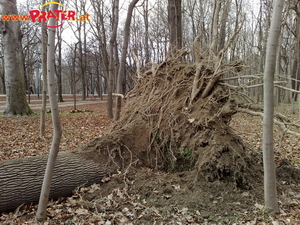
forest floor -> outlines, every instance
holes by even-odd
[[[228,180],[208,183],[204,181],[194,181],[193,171],[174,173],[155,172],[147,168],[136,170],[131,168],[125,173],[120,173],[104,179],[101,184],[95,184],[90,187],[82,187],[75,190],[73,196],[51,201],[47,209],[47,220],[44,224],[103,224],[107,225],[114,224],[300,224],[300,181],[291,180],[290,174],[279,174],[278,185],[278,193],[280,209],[280,214],[272,215],[266,211],[263,205],[263,181],[258,181],[256,186],[249,190],[242,190],[237,188]],[[49,153],[52,137],[52,132],[51,115],[47,114],[46,137],[39,138],[39,116],[21,117],[0,117],[0,161]],[[78,105],[77,109],[83,112],[77,113],[70,113],[74,106],[66,106],[60,108],[63,131],[61,146],[61,151],[71,150],[87,142],[108,132],[113,123],[106,117],[106,104],[98,99],[89,99],[82,105]],[[232,118],[231,125],[237,134],[255,147],[257,151],[261,151],[262,123],[261,118],[239,113]],[[300,144],[298,138],[290,135],[284,135],[276,126],[275,131],[275,141],[276,163],[289,162],[296,167],[300,167]],[[34,219],[37,205],[21,206],[14,212],[0,214],[0,224],[35,224]],[[280,105],[276,110],[290,117],[292,122],[299,123],[299,116],[291,113],[288,105]],[[37,107],[34,112],[39,112]],[[66,98],[67,102],[72,100]],[[31,103],[36,104],[37,100]],[[89,100],[93,104],[88,104]]]

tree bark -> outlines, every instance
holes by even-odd
[[[11,160],[8,160],[0,162],[0,212],[16,210],[15,209],[22,204],[29,204],[38,202],[48,156],[46,154],[42,156],[37,156]],[[58,155],[55,167],[50,193],[50,199],[56,199],[65,196],[70,196],[75,188],[85,185],[90,185],[94,183],[100,183],[102,178],[111,173],[115,172],[114,167],[108,168],[95,161],[95,157],[87,157],[88,153],[86,152],[81,152],[77,150],[61,152]]]
[[[22,51],[21,42],[21,38],[20,23],[17,21],[5,21],[4,26],[2,30],[2,43],[4,47],[4,56],[5,74],[6,100],[6,108],[3,114],[10,115],[28,115],[33,113],[28,104],[26,98],[26,93],[24,83],[24,73]],[[18,14],[15,0],[10,1],[6,0],[0,0],[0,5],[2,9],[2,15],[16,15]]]
[[[229,13],[231,2],[232,1],[226,1],[223,6],[222,8],[222,12],[219,23],[220,28],[219,31],[218,46],[217,51],[219,52],[225,47],[226,39],[226,32],[228,28],[229,27],[227,22],[228,22]],[[238,27],[238,25],[236,28],[237,31]]]
[[[49,28],[48,37],[47,60],[47,72],[48,86],[50,101],[52,115],[53,131],[53,137],[50,152],[48,159],[42,187],[40,196],[38,209],[36,215],[36,220],[41,221],[45,220],[46,216],[46,209],[49,197],[51,184],[54,171],[55,164],[59,149],[61,139],[62,131],[62,127],[60,118],[59,113],[58,101],[56,96],[55,79],[54,73],[55,63],[55,34],[56,28]],[[50,18],[48,25],[51,26],[56,26],[56,21],[54,18]],[[53,3],[50,7],[50,11],[54,11],[58,9],[58,5]],[[59,2],[58,0],[53,2]]]
[[[215,0],[214,3],[213,19],[212,20],[211,30],[210,34],[211,44],[210,48],[215,52],[217,52],[218,35],[218,31],[219,15],[220,10],[221,6],[221,1],[219,0]]]
[[[149,12],[148,1],[145,1],[143,5],[143,9],[144,15],[143,20],[144,18],[145,34],[144,40],[145,44],[144,50],[145,52],[145,65],[146,65],[150,62],[150,58],[151,52],[149,48]]]
[[[64,102],[62,94],[62,31],[63,31],[62,27],[58,27],[60,28],[57,28],[57,46],[58,50],[57,65],[55,65],[56,74],[57,78],[57,94],[58,102]]]
[[[174,54],[175,53],[180,49],[182,48],[182,24],[181,5],[181,0],[168,0],[168,22],[169,26],[170,44],[170,52]]]
[[[107,109],[108,117],[113,120],[113,97],[112,95],[113,91],[114,69],[114,63],[117,59],[116,57],[114,60],[114,50],[115,48],[116,50],[116,41],[118,24],[119,18],[119,0],[115,0],[113,4],[113,28],[111,36],[109,43],[110,43],[109,50],[109,74],[107,82]]]
[[[47,101],[47,43],[46,34],[47,30],[45,26],[42,23],[41,25],[41,39],[42,59],[42,73],[43,81],[42,100],[42,105],[40,113],[40,137],[44,137],[45,135],[45,117]],[[41,4],[45,4],[45,0],[43,0]]]
[[[2,85],[3,90],[3,94],[6,94],[5,83],[5,73],[4,64],[4,60],[2,56],[1,59],[2,63],[1,61],[2,65],[1,66],[2,68],[0,69],[4,72],[0,73],[0,74]],[[3,46],[1,50],[2,52],[3,50]]]
[[[76,62],[77,48],[78,42],[77,42],[74,47],[74,55],[71,60],[72,60],[72,65],[71,80],[73,91],[73,110],[75,111],[77,110],[76,103],[77,105],[76,94]]]
[[[284,0],[277,0],[274,2],[274,6],[269,35],[267,45],[267,49],[265,65],[264,78],[264,107],[263,130],[263,151],[264,173],[264,185],[265,201],[266,207],[274,211],[275,212],[279,212],[277,199],[276,180],[276,171],[274,158],[273,139],[273,131],[274,103],[274,76],[276,64],[276,56],[278,45],[278,41],[281,29],[281,22]]]

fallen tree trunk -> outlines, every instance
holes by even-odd
[[[30,204],[38,202],[47,160],[47,154],[42,156],[37,156],[11,160],[8,160],[0,162],[0,212],[16,210],[14,209],[23,204]],[[59,153],[56,164],[50,194],[50,199],[56,199],[60,197],[70,196],[73,190],[80,186],[90,185],[94,183],[100,183],[102,178],[115,171],[114,167],[106,165],[100,162],[99,157],[92,157],[96,154],[89,154],[78,149],[77,150],[64,152]],[[103,162],[107,162],[104,155]]]

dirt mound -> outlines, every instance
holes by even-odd
[[[90,147],[100,149],[100,152],[110,150],[111,157],[115,164],[121,165],[120,170],[132,165],[138,165],[168,172],[176,172],[192,170],[196,170],[194,180],[204,179],[211,182],[217,180],[230,180],[238,187],[245,189],[251,188],[252,179],[262,175],[261,161],[256,152],[238,136],[233,133],[229,125],[231,116],[236,113],[237,104],[234,96],[227,87],[217,85],[217,81],[224,71],[236,68],[228,64],[206,62],[202,61],[194,64],[185,63],[180,56],[157,65],[153,65],[150,69],[144,72],[142,78],[138,80],[134,88],[126,97],[126,103],[121,120],[117,122],[109,134],[90,143]]]
[[[190,182],[194,179],[195,173],[188,171],[173,173],[154,172],[150,169],[142,168],[138,170],[132,170],[126,177],[126,182],[123,174],[115,175],[108,182],[102,183],[96,191],[91,194],[87,192],[82,194],[83,203],[83,207],[90,211],[107,212],[107,204],[108,200],[107,195],[114,202],[114,206],[109,208],[115,214],[120,211],[123,215],[130,214],[131,217],[127,216],[127,219],[134,224],[174,224],[178,223],[187,224],[195,224],[216,223],[233,224],[234,222],[251,221],[254,213],[260,210],[256,207],[263,203],[263,195],[262,185],[254,190],[242,190],[235,187],[234,183],[229,181],[225,182],[213,181],[215,182],[207,182],[201,179],[196,182]]]

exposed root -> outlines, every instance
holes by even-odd
[[[237,112],[236,93],[233,94],[229,88],[217,85],[218,79],[226,72],[241,66],[241,63],[232,63],[224,64],[221,59],[216,61],[205,60],[198,54],[196,64],[187,64],[182,60],[186,52],[182,51],[179,55],[170,58],[159,64],[155,64],[138,79],[135,88],[125,97],[126,101],[123,116],[115,125],[110,134],[102,138],[98,148],[101,149],[108,145],[110,150],[116,151],[113,157],[114,162],[122,166],[123,170],[134,162],[134,166],[145,166],[156,169],[168,171],[176,171],[193,170],[197,171],[196,179],[204,178],[210,181],[217,180],[229,180],[235,182],[237,186],[247,189],[251,187],[249,180],[261,174],[261,164],[257,164],[260,160],[252,149],[237,136],[233,132],[229,126],[231,116]]]

